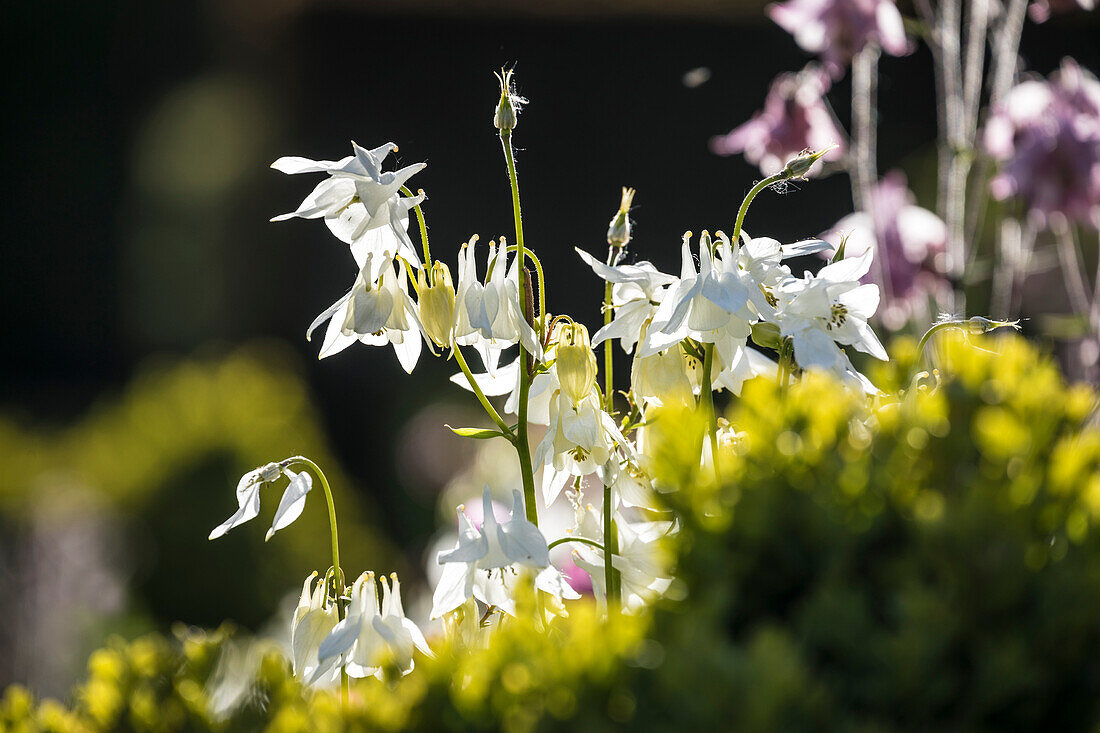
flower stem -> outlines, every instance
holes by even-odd
[[[429,268],[432,263],[428,237],[425,219],[422,212],[421,206],[418,203],[414,208],[418,221],[422,244],[425,268]],[[406,187],[402,186],[400,190],[409,197],[413,196],[412,192]]]
[[[530,258],[534,264],[538,278],[539,322],[536,328],[540,339],[544,336],[543,332],[544,320],[546,316],[545,299],[545,279],[543,267],[541,262],[531,250],[524,248],[525,256]],[[518,245],[509,245],[506,251],[518,251]]]
[[[614,569],[611,559],[618,552],[617,532],[612,509],[613,505],[612,486],[604,485],[604,494],[605,587],[608,600],[608,616],[611,617],[611,599],[614,598],[616,605],[621,603],[619,572]],[[607,339],[604,344],[605,409],[610,416],[614,413],[614,376],[613,339]],[[609,282],[605,283],[604,303],[604,326],[610,325],[613,315],[613,284]],[[615,266],[622,249],[613,246],[609,248],[607,262],[608,266]]]
[[[781,172],[764,179],[753,186],[745,197],[739,209],[735,224],[731,241],[734,246],[739,245],[743,222],[749,206],[756,195],[769,186],[787,179],[787,175],[783,172]]]
[[[612,558],[617,552],[617,527],[613,518],[612,487],[605,486],[604,491],[602,512],[603,516],[604,550],[604,576],[607,607],[607,614],[609,623],[618,611],[621,599],[617,574],[613,567]]]
[[[530,385],[530,369],[529,358],[520,342],[518,360],[520,376],[517,436],[515,442],[520,464],[526,514],[527,520],[537,526],[538,523],[533,473],[528,434],[528,408]],[[499,135],[507,166],[512,198],[515,232],[518,260],[518,289],[521,299],[526,292],[525,285],[525,249],[519,190],[510,130],[501,129]]]
[[[705,343],[704,348],[704,354],[700,400],[700,405],[704,411],[704,415],[708,423],[708,432],[714,470],[717,478],[719,474],[719,463],[717,429],[717,416],[714,408],[712,378],[714,343]]]
[[[316,463],[303,456],[296,456],[287,462],[287,466],[298,464],[305,466],[314,476],[322,486],[327,505],[330,529],[332,561],[337,598],[342,599],[345,589],[345,577],[340,564],[337,521],[335,507],[330,485],[324,473]],[[342,702],[347,705],[349,698],[349,680],[346,670],[341,669],[341,680]],[[337,600],[338,617],[341,621],[346,615],[346,606],[343,600]]]
[[[463,356],[459,345],[452,342],[453,352],[461,370],[466,377],[475,395],[489,416],[510,441],[514,442],[515,436],[511,429],[488,400],[484,393],[474,378]]]
[[[553,541],[548,544],[548,549],[552,549],[562,544],[569,542],[576,542],[586,544],[602,551],[604,550],[604,546],[597,541],[581,537],[564,537]]]

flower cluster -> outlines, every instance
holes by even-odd
[[[990,183],[991,194],[998,199],[1017,197],[1024,201],[1032,214],[1043,222],[1053,213],[1100,228],[1100,82],[1068,57],[1048,81],[1032,79],[1021,82],[995,107],[984,133],[985,148],[991,156],[1002,163],[1001,169]]]
[[[425,344],[441,358],[454,359],[460,371],[451,379],[475,394],[494,428],[451,428],[462,437],[505,440],[515,448],[520,479],[510,491],[511,513],[498,517],[488,486],[473,517],[460,505],[456,539],[432,559],[441,567],[429,615],[455,634],[472,636],[517,614],[516,596],[534,597],[548,624],[581,596],[561,567],[551,562],[551,549],[569,542],[574,570],[590,577],[577,587],[591,589],[608,615],[639,612],[669,589],[674,581],[663,545],[677,524],[656,499],[662,488],[649,472],[644,433],[664,405],[701,410],[710,417],[711,441],[696,459],[717,469],[721,452],[736,450],[738,432],[716,416],[715,392],[738,396],[745,382],[759,375],[785,384],[805,371],[826,370],[861,390],[875,391],[849,360],[850,349],[884,360],[887,354],[867,322],[879,304],[878,286],[861,282],[871,265],[872,251],[796,276],[783,260],[824,251],[830,244],[816,239],[786,244],[741,232],[748,204],[766,185],[756,185],[738,211],[732,237],[721,231],[682,236],[680,274],[665,274],[648,262],[623,262],[632,234],[629,211],[635,191],[627,188],[607,230],[608,255],[605,260],[578,249],[579,257],[604,283],[604,325],[594,333],[568,315],[545,311],[545,276],[537,255],[524,245],[511,140],[520,103],[505,72],[494,120],[503,145],[516,209],[515,245],[500,237],[482,247],[476,234],[457,249],[457,288],[448,265],[430,254],[423,212],[424,192],[413,195],[404,185],[424,164],[383,172],[383,160],[397,147],[390,143],[371,150],[353,144],[354,155],[335,162],[283,157],[273,167],[288,173],[319,172],[328,175],[290,216],[321,219],[349,249],[355,268],[351,290],[315,319],[306,336],[327,322],[320,357],[330,356],[355,343],[393,346],[404,369],[413,370]],[[318,583],[316,572],[306,580],[293,622],[292,651],[295,672],[309,684],[333,684],[341,678],[403,675],[413,670],[415,653],[432,654],[426,638],[403,610],[399,580],[364,573],[348,588],[340,564],[332,492],[321,470],[306,458],[296,457],[246,473],[238,488],[238,511],[210,535],[212,539],[259,514],[261,488],[284,477],[290,480],[268,537],[298,517],[314,479],[322,483],[332,528],[332,565]],[[802,179],[829,150],[777,157],[772,181]],[[573,521],[562,536],[549,542],[539,521],[565,495],[571,503]],[[633,360],[629,390],[617,393],[613,380],[614,340]],[[408,235],[410,212],[415,210],[420,228],[420,251]],[[463,352],[477,351],[484,371],[473,373]],[[603,384],[594,348],[604,346]],[[599,494],[598,506],[583,502],[585,490]],[[532,425],[545,428],[536,444],[528,433]],[[499,409],[489,398],[508,395]]]

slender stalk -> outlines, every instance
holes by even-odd
[[[518,360],[520,374],[517,436],[515,444],[519,458],[523,485],[526,516],[528,520],[537,526],[538,523],[533,473],[528,434],[528,408],[530,385],[530,359],[520,343]],[[525,297],[525,249],[519,190],[510,130],[500,129],[500,139],[507,166],[512,199],[518,261],[518,289],[521,298]]]
[[[990,42],[990,67],[988,76],[989,96],[989,106],[993,107],[1008,93],[1014,79],[1018,55],[1019,45],[1029,0],[1008,0],[991,35]],[[987,155],[979,155],[976,151],[977,161],[967,207],[966,231],[971,242],[978,243],[989,197],[987,183],[991,161]],[[973,265],[978,250],[975,245],[969,253],[969,264]]]
[[[1064,274],[1070,303],[1074,313],[1091,317],[1091,308],[1083,268],[1078,255],[1078,250],[1070,224],[1063,216],[1057,216],[1052,222],[1060,264]]]
[[[602,511],[603,517],[603,528],[605,548],[604,557],[604,575],[608,622],[617,614],[621,600],[621,596],[619,592],[617,574],[613,568],[612,559],[617,549],[617,528],[613,519],[613,511],[612,490],[610,486],[605,486],[604,490]]]
[[[334,573],[334,581],[338,600],[337,604],[338,616],[341,621],[346,615],[346,604],[342,599],[345,589],[345,577],[340,564],[337,521],[333,497],[330,485],[324,473],[316,463],[303,456],[296,456],[287,463],[287,467],[298,464],[306,467],[322,486],[327,505],[330,529],[332,562]],[[341,674],[341,691],[343,704],[347,705],[349,698],[349,680],[346,670],[342,669]]]
[[[618,553],[617,530],[613,515],[613,488],[609,485],[604,485],[604,527],[605,555],[605,585],[608,598],[608,614],[611,618],[611,598],[615,599],[616,604],[622,603],[619,590],[620,580],[618,571],[613,568],[612,557]],[[609,415],[614,414],[614,374],[613,339],[607,339],[604,344],[605,409]],[[608,281],[605,285],[604,300],[604,322],[605,326],[611,323],[613,315],[613,284]],[[621,248],[610,246],[607,261],[608,266],[614,266],[617,262]]]
[[[739,209],[735,224],[731,241],[735,246],[740,243],[740,238],[743,222],[749,206],[756,195],[769,186],[787,179],[787,176],[783,171],[772,176],[768,177],[757,183],[753,187],[745,197]]]
[[[425,267],[430,267],[432,263],[430,250],[425,219],[422,212],[421,206],[418,203],[414,208],[418,221],[420,231]],[[413,196],[412,192],[406,187],[402,186],[400,190],[409,197]]]
[[[876,46],[868,45],[853,59],[852,76],[852,117],[854,158],[850,172],[854,208],[864,212],[872,219],[872,231],[878,231],[875,207],[872,203],[872,190],[877,180],[877,67],[880,51]],[[888,277],[890,253],[877,242],[872,263],[872,275],[882,290],[886,303],[892,300],[891,283]]]
[[[525,256],[530,258],[534,264],[538,278],[539,319],[538,328],[540,340],[543,336],[544,319],[546,314],[545,299],[545,279],[543,267],[541,262],[531,250],[524,248]],[[506,251],[518,251],[518,245],[509,245]]]
[[[562,544],[570,542],[575,542],[585,544],[593,547],[602,551],[604,551],[604,546],[597,541],[581,537],[564,537],[553,541],[548,544],[548,549],[552,549]]]
[[[493,421],[505,434],[508,439],[514,442],[515,436],[512,430],[489,401],[473,376],[463,356],[459,345],[452,342],[453,352],[461,370],[466,377],[474,393],[486,412]]]
[[[714,405],[713,396],[712,376],[714,347],[714,343],[705,343],[704,348],[704,356],[701,381],[700,405],[704,411],[705,418],[707,419],[709,440],[712,456],[712,461],[716,476],[720,478],[719,469],[719,457],[717,431],[717,417]]]

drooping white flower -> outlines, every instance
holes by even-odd
[[[527,352],[541,359],[542,349],[535,331],[524,317],[518,287],[518,258],[514,258],[509,269],[506,244],[502,238],[499,245],[495,241],[489,244],[486,281],[482,283],[478,278],[475,251],[478,238],[475,234],[460,250],[458,270],[459,282],[455,300],[454,335],[457,344],[477,347],[490,372],[495,370],[500,351],[519,342]]]
[[[350,601],[345,618],[335,625],[318,649],[319,669],[323,674],[327,664],[338,669],[342,666],[350,676],[358,678],[373,676],[382,680],[387,667],[396,668],[403,676],[414,669],[414,648],[428,656],[432,656],[431,650],[418,626],[405,616],[401,600],[399,580],[396,575],[391,573],[392,589],[385,576],[381,576],[382,596],[381,610],[379,606],[374,572],[364,572],[354,583],[350,592]]]
[[[612,567],[620,572],[622,592],[622,607],[624,611],[632,613],[651,603],[668,589],[671,584],[670,562],[662,543],[674,529],[673,523],[668,521],[644,522],[630,522],[617,510],[614,515],[618,535],[619,553],[612,555]],[[603,551],[579,542],[574,552],[574,562],[590,575],[597,600],[606,605],[606,590],[604,574],[605,563]],[[576,535],[603,543],[602,514],[590,504],[579,518]]]
[[[327,686],[335,683],[339,675],[339,669],[330,664],[321,665],[318,656],[319,647],[338,622],[338,614],[335,604],[328,601],[324,578],[312,589],[313,582],[319,574],[315,571],[305,580],[301,596],[293,618],[291,638],[293,670],[295,675],[309,684]]]
[[[307,341],[311,338],[313,331],[327,320],[328,324],[319,354],[319,359],[339,353],[356,341],[377,346],[392,345],[399,361],[406,372],[412,373],[422,350],[422,340],[428,338],[420,321],[417,307],[408,292],[408,279],[404,268],[390,261],[385,261],[383,269],[371,279],[375,261],[370,253],[351,290],[317,317],[307,331]]]
[[[697,359],[685,352],[678,342],[662,351],[646,356],[637,353],[633,360],[631,374],[631,389],[637,399],[644,405],[651,404],[659,406],[666,404],[694,405],[695,392],[699,389],[701,376],[701,365]],[[644,340],[645,328],[643,325],[642,337]]]
[[[875,284],[861,284],[859,280],[870,268],[873,251],[868,250],[858,257],[844,259],[826,266],[815,275],[807,272],[803,278],[792,278],[780,286],[777,319],[782,335],[792,339],[796,360],[802,368],[820,368],[842,375],[852,370],[850,361],[839,346],[850,346],[881,360],[888,360],[885,350],[867,321],[874,314],[879,302],[879,290]]]
[[[398,147],[391,142],[370,151],[352,142],[354,155],[335,161],[316,161],[299,157],[282,157],[272,164],[272,168],[288,174],[311,173],[327,173],[330,177],[317,185],[296,211],[274,217],[272,222],[296,217],[309,219],[322,218],[336,237],[350,245],[361,267],[367,251],[388,249],[392,257],[399,249],[407,259],[419,263],[418,255],[407,234],[409,210],[423,201],[423,194],[412,197],[401,197],[400,189],[410,177],[427,166],[421,162],[396,171],[382,172],[382,161]]]
[[[758,316],[749,303],[758,296],[754,284],[740,271],[735,262],[725,262],[711,255],[709,235],[700,238],[698,273],[690,249],[690,231],[684,235],[682,243],[682,269],[680,279],[670,287],[656,313],[645,340],[639,347],[639,354],[646,356],[664,350],[687,337],[706,343],[745,342],[751,331],[751,324]]]
[[[514,613],[514,603],[504,580],[507,573],[513,572],[517,566],[539,570],[536,582],[542,571],[550,567],[547,543],[540,530],[525,518],[523,500],[519,491],[514,491],[511,517],[505,523],[498,522],[493,512],[490,490],[487,485],[483,495],[483,520],[480,529],[469,519],[461,505],[458,509],[459,535],[455,548],[438,554],[438,562],[445,567],[433,597],[432,619],[437,618],[461,605],[472,596],[484,604],[498,607],[510,614]]]
[[[602,279],[613,284],[612,297],[612,306],[614,310],[614,320],[599,330],[592,338],[592,348],[599,346],[604,340],[617,338],[625,352],[629,354],[638,340],[643,324],[652,317],[663,298],[668,285],[677,281],[674,276],[659,272],[650,262],[609,266],[576,247],[576,252],[593,270]]]
[[[306,472],[294,472],[285,467],[290,461],[284,461],[280,463],[271,463],[244,474],[238,484],[236,491],[239,506],[237,511],[210,533],[208,539],[212,540],[222,536],[231,529],[255,518],[260,510],[260,492],[263,487],[274,482],[283,476],[289,479],[289,483],[283,494],[272,524],[265,538],[270,539],[275,532],[286,527],[299,517],[304,508],[306,496],[312,487],[312,476]]]
[[[623,436],[613,418],[601,408],[597,392],[593,390],[586,398],[575,404],[559,391],[551,398],[549,426],[533,457],[534,466],[544,466],[542,488],[545,505],[551,505],[571,477],[585,476],[595,471],[604,471],[606,466],[617,464],[617,451],[633,458],[633,448]]]

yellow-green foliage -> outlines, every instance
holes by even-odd
[[[748,450],[721,455],[721,481],[698,461],[703,426],[695,415],[661,415],[646,438],[666,501],[679,515],[678,584],[651,616],[603,627],[590,605],[579,603],[546,630],[533,612],[501,627],[487,647],[435,641],[437,660],[419,659],[415,673],[387,685],[372,679],[355,684],[346,709],[333,694],[305,694],[275,651],[263,656],[252,692],[226,718],[215,720],[202,702],[226,633],[113,644],[92,659],[88,682],[77,691],[70,713],[51,703],[33,704],[23,690],[9,690],[0,708],[0,722],[30,730],[402,730],[750,730],[1082,730],[1100,721],[1100,503],[1100,438],[1085,425],[1095,405],[1092,389],[1065,386],[1054,367],[1020,339],[982,339],[979,348],[946,339],[938,348],[938,382],[933,390],[914,389],[869,408],[863,399],[812,377],[784,392],[766,381],[751,382],[726,415],[747,436]],[[911,356],[875,375],[880,384],[910,386]]]

